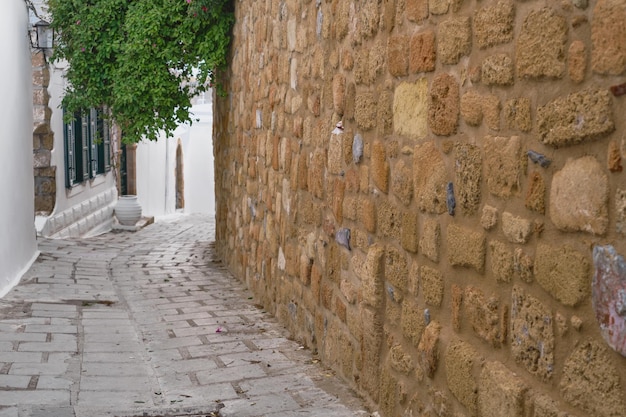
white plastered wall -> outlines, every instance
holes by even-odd
[[[137,145],[137,188],[138,200],[142,207],[143,214],[149,216],[160,216],[174,213],[176,209],[176,151],[179,138],[182,145],[183,152],[184,186],[184,213],[194,213],[215,214],[214,167],[212,141],[212,101],[199,99],[191,108],[194,121],[191,126],[187,125],[182,125],[177,128],[172,137],[166,139],[164,135],[156,142],[143,141]],[[208,92],[205,97],[211,97]]]
[[[0,99],[0,171],[0,191],[2,195],[2,202],[0,206],[0,296],[4,296],[16,284],[37,255],[34,221],[34,200],[32,138],[33,125],[32,106],[32,70],[28,37],[28,15],[24,0],[2,0],[0,4],[0,54],[5,62],[0,84],[2,95]]]

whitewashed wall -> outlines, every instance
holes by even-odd
[[[0,53],[5,63],[0,82],[1,99],[0,104],[0,185],[2,200],[0,204],[0,296],[4,296],[19,279],[37,255],[34,222],[34,200],[32,138],[33,123],[32,118],[32,71],[28,36],[28,15],[24,0],[1,0],[0,5]]]
[[[200,119],[191,125],[182,125],[174,132],[174,136],[167,139],[163,137],[155,142],[145,141],[137,145],[137,193],[144,215],[155,216],[160,216],[174,213],[176,201],[176,151],[179,138],[183,147],[184,184],[184,194],[185,202],[184,213],[201,213],[214,215],[215,211],[214,182],[214,170],[212,140],[212,103],[201,100],[191,108],[195,119]]]

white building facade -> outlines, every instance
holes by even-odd
[[[192,213],[215,214],[214,163],[212,140],[212,105],[211,94],[208,92],[195,101],[191,109],[193,123],[180,125],[175,131],[172,137],[166,138],[164,134],[156,142],[144,141],[137,145],[136,154],[136,179],[138,200],[145,216],[159,216],[177,213]]]
[[[44,77],[34,77],[34,123],[38,127],[33,138],[34,148],[36,229],[40,236],[56,238],[83,237],[98,234],[110,230],[113,222],[113,210],[117,200],[116,164],[120,139],[115,131],[103,117],[104,109],[86,109],[71,123],[64,123],[62,101],[66,87],[65,73],[67,69],[67,63],[44,58],[32,63],[36,72],[43,71]],[[36,12],[30,12],[30,22],[33,26],[40,19],[49,20],[45,0],[33,0]]]
[[[23,274],[37,256],[35,229],[33,222],[34,214],[33,155],[32,134],[33,130],[31,57],[28,36],[29,22],[27,9],[23,0],[3,0],[0,4],[0,53],[8,64],[4,66],[3,75],[0,79],[0,90],[4,94],[0,103],[0,141],[2,148],[0,155],[0,187],[3,197],[0,206],[0,296],[4,296],[19,280]]]

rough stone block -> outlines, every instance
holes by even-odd
[[[401,213],[396,205],[391,203],[385,199],[381,199],[377,205],[377,217],[376,221],[378,230],[381,236],[391,237],[399,240],[401,235],[400,231],[401,221],[402,223]]]
[[[513,274],[513,253],[504,242],[495,241],[490,241],[489,245],[491,253],[491,270],[497,282],[510,282]]]
[[[474,35],[479,48],[483,49],[500,44],[507,43],[513,40],[513,36],[515,9],[512,1],[498,1],[497,3],[489,5],[478,10],[474,15]]]
[[[475,145],[463,143],[459,143],[454,146],[455,152],[455,190],[457,207],[461,208],[466,215],[472,215],[477,211],[480,204],[481,196],[482,174],[482,158],[480,148]]]
[[[446,195],[447,177],[446,168],[441,154],[434,143],[431,141],[416,146],[414,150],[413,168],[414,176],[414,185],[415,199],[420,210],[435,214],[440,214],[446,211]]]
[[[554,371],[554,351],[555,345],[553,325],[553,317],[550,309],[533,296],[526,294],[519,286],[514,286],[512,291],[511,316],[511,351],[516,362],[523,365],[529,372],[544,381],[550,380]]]
[[[607,348],[594,341],[586,341],[579,344],[566,361],[564,366],[562,378],[560,382],[560,390],[563,397],[569,404],[582,409],[595,416],[604,417],[621,417],[626,409],[626,395],[618,374],[616,365]]]
[[[602,236],[608,229],[608,203],[609,181],[600,164],[593,156],[586,156],[575,160],[569,160],[562,169],[553,176],[550,194],[550,218],[557,228],[564,231],[583,231]]]
[[[434,77],[430,91],[430,100],[428,114],[429,127],[434,134],[442,136],[448,136],[456,133],[460,108],[459,85],[455,78],[448,74],[442,73]]]
[[[405,76],[408,74],[409,64],[409,57],[406,50],[409,41],[409,37],[405,35],[395,35],[388,38],[387,53],[387,60],[389,73],[393,76],[398,77]]]
[[[491,230],[498,222],[498,209],[490,206],[486,204],[483,208],[482,216],[480,218],[480,225],[486,230]]]
[[[518,217],[508,212],[502,212],[502,229],[505,236],[511,243],[526,243],[528,240],[532,231],[532,224],[530,220]]]
[[[488,187],[490,193],[496,196],[506,198],[511,196],[519,187],[521,172],[521,143],[520,138],[516,136],[510,137],[499,137],[487,136],[484,140],[484,155],[485,177]]]
[[[385,256],[385,267],[384,271],[386,280],[402,292],[406,292],[408,284],[408,267],[406,255],[403,252],[392,246],[387,246]]]
[[[500,124],[501,104],[500,100],[498,96],[493,94],[488,94],[483,97],[482,105],[482,109],[485,123],[490,130],[496,131],[500,131]]]
[[[361,352],[363,368],[362,367],[360,382],[362,388],[376,401],[379,393],[380,363],[380,352],[383,341],[383,328],[381,316],[377,311],[362,305],[361,308],[361,321],[363,330],[362,337]]]
[[[361,4],[359,12],[358,25],[358,29],[362,38],[367,39],[375,35],[378,31],[380,19],[379,6],[379,1],[367,0]]]
[[[565,97],[556,99],[537,109],[537,129],[542,143],[555,147],[560,147],[597,139],[611,133],[615,129],[612,113],[611,99],[608,90],[588,90],[572,93]]]
[[[391,367],[395,370],[405,375],[409,375],[415,368],[415,363],[411,357],[404,349],[401,344],[396,344],[390,348],[389,355],[389,359]]]
[[[460,109],[461,115],[463,119],[468,125],[473,126],[479,126],[483,120],[483,116],[482,103],[483,97],[478,93],[474,90],[468,90],[461,98],[460,105]]]
[[[360,272],[361,284],[363,296],[363,301],[369,306],[376,308],[381,307],[384,301],[384,274],[385,250],[383,246],[375,244],[369,248],[365,262]]]
[[[328,173],[336,175],[340,174],[342,172],[343,164],[343,160],[342,156],[343,147],[342,142],[343,134],[331,134],[331,136],[328,145],[328,154],[327,152],[328,159],[327,161]]]
[[[317,198],[323,198],[324,194],[324,179],[325,163],[327,158],[324,149],[317,148],[312,154],[308,164],[308,178],[307,182],[309,191]]]
[[[530,210],[541,214],[545,214],[545,201],[546,187],[542,175],[536,171],[530,173],[528,187],[525,198],[525,207]]]
[[[462,405],[466,407],[470,415],[476,415],[478,408],[478,382],[476,377],[477,371],[482,361],[478,354],[470,344],[460,340],[451,343],[446,350],[444,358],[448,388]]]
[[[439,260],[441,234],[439,222],[433,218],[424,219],[423,226],[422,236],[420,239],[419,248],[423,255],[432,261],[437,263]]]
[[[621,166],[622,159],[620,147],[616,140],[609,141],[607,152],[607,168],[612,172],[621,172],[623,169],[622,164]]]
[[[415,139],[422,139],[426,137],[428,133],[428,82],[426,78],[422,78],[413,83],[402,82],[397,86],[394,94],[393,115],[393,124],[395,133]]]
[[[339,115],[343,115],[345,107],[346,81],[346,77],[342,74],[335,74],[333,81],[333,107],[335,112]]]
[[[375,43],[369,48],[369,55],[367,64],[368,78],[374,82],[376,81],[379,76],[383,74],[387,67],[388,61],[387,62],[388,55],[388,51],[386,46],[379,38],[373,42]],[[408,67],[408,57],[406,57],[407,62],[406,66]],[[405,41],[408,42],[408,36]]]
[[[539,394],[535,394],[532,399],[532,403],[534,407],[533,417],[570,417],[570,414],[561,411],[558,403],[547,395]]]
[[[450,0],[429,0],[429,11],[431,15],[442,15],[448,13],[448,11],[450,7]]]
[[[615,198],[616,224],[616,231],[621,234],[626,235],[626,190],[617,188]]]
[[[411,73],[430,72],[435,70],[436,60],[435,35],[434,31],[430,30],[426,30],[426,31],[414,34],[411,38],[410,41],[409,69]]]
[[[566,47],[568,26],[566,20],[553,9],[548,7],[531,11],[526,17],[517,38],[516,49],[516,60],[518,77],[523,78],[562,78],[565,74]]]
[[[410,210],[403,213],[402,217],[401,234],[401,244],[403,249],[409,252],[413,253],[417,253],[418,249],[418,213],[414,210]]]
[[[537,245],[534,268],[535,278],[540,285],[557,300],[568,306],[575,306],[583,300],[589,295],[590,279],[590,265],[588,260],[585,255],[569,246],[565,246],[557,247],[543,243]]]
[[[418,346],[424,330],[426,326],[424,319],[424,310],[420,308],[415,302],[407,298],[402,301],[402,306],[401,327],[403,335],[413,346]]]
[[[471,21],[469,17],[462,16],[448,19],[439,23],[438,30],[437,55],[442,64],[449,65],[458,63],[461,57],[469,54],[471,50],[472,38]]]
[[[626,69],[626,29],[623,23],[626,19],[626,11],[621,1],[605,0],[598,0],[593,11],[593,19],[591,23],[591,33],[592,47],[591,58],[592,68],[595,73],[610,75],[621,75]]]
[[[435,321],[431,321],[426,327],[417,348],[418,356],[418,363],[423,373],[430,378],[433,378],[438,366],[439,360],[439,337],[442,326]]]
[[[500,347],[503,341],[502,326],[501,328],[499,309],[500,301],[495,297],[491,297],[487,298],[481,290],[471,286],[466,288],[463,296],[463,300],[465,315],[471,325],[474,332],[493,347]]]
[[[391,192],[405,205],[409,205],[413,195],[413,180],[411,167],[406,165],[405,160],[399,160],[394,166],[391,175]]]
[[[343,206],[345,190],[345,180],[338,178],[336,178],[333,185],[332,204],[333,213],[336,221],[341,224],[343,220]]]
[[[374,141],[372,146],[371,163],[371,177],[373,182],[376,187],[385,193],[389,192],[389,175],[390,171],[389,162],[387,161],[385,147],[384,143],[380,141]]]
[[[506,101],[503,111],[505,125],[508,129],[517,130],[524,132],[529,132],[532,128],[531,105],[530,99],[522,97],[522,98],[511,99]]]
[[[422,293],[426,304],[439,307],[442,302],[444,294],[444,281],[442,273],[438,270],[427,266],[422,266],[420,270]]]
[[[393,131],[393,93],[386,89],[382,91],[379,91],[377,105],[377,130],[379,134],[385,136],[391,134]]]
[[[429,0],[406,0],[405,12],[408,20],[413,22],[417,22],[421,21],[425,19],[429,16]]]
[[[455,224],[449,224],[447,231],[447,242],[448,260],[452,266],[459,266],[470,267],[481,273],[484,271],[485,254],[486,250],[486,245],[484,233],[475,231]]]
[[[582,82],[585,78],[587,57],[585,44],[579,40],[575,40],[570,45],[568,52],[568,74],[571,80],[576,83]]]
[[[525,396],[528,388],[520,378],[508,369],[501,362],[487,362],[484,367],[480,375],[479,384],[479,392],[478,396],[479,410],[481,417],[499,417],[503,416],[514,417],[525,417]]]
[[[514,78],[514,71],[513,62],[509,55],[502,53],[503,54],[498,54],[487,57],[483,62],[481,67],[482,81],[485,85],[490,85],[505,86],[513,84]]]
[[[380,407],[382,414],[391,416],[396,414],[396,404],[398,401],[400,386],[398,381],[389,370],[383,368],[380,379]]]
[[[516,248],[514,252],[514,271],[517,276],[523,281],[527,283],[532,283],[533,279],[533,261],[531,257],[527,254],[520,248]]]
[[[357,214],[358,219],[365,227],[368,232],[373,233],[375,232],[377,227],[376,216],[376,208],[374,202],[370,199],[364,196],[359,199],[359,208]]]
[[[359,128],[365,130],[371,130],[375,126],[376,118],[376,109],[377,111],[376,101],[372,92],[361,92],[357,94],[355,102],[355,119]]]

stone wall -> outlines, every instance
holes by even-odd
[[[282,321],[299,341],[317,351],[322,359],[386,416],[590,416],[615,417],[626,415],[626,329],[626,266],[620,256],[626,254],[626,175],[621,168],[626,149],[626,86],[626,0],[362,0],[241,0],[235,2],[236,15],[230,72],[225,79],[228,96],[218,100],[215,111],[215,143],[218,247],[228,267],[251,287],[259,301]],[[608,268],[605,255],[621,264]]]
[[[35,213],[39,215],[48,215],[53,212],[56,200],[56,167],[51,164],[51,155],[54,148],[54,134],[50,127],[51,110],[48,106],[49,101],[48,88],[50,80],[50,75],[46,57],[42,51],[34,50],[31,53],[33,87],[33,155],[35,190],[34,200],[35,204]]]

